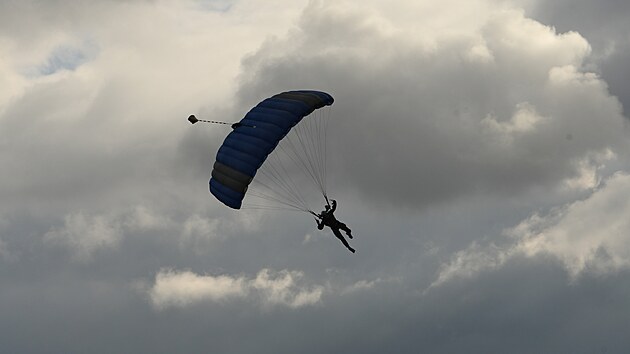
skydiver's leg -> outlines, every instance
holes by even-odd
[[[352,248],[348,243],[340,232],[338,228],[331,228],[334,234],[344,245],[346,247],[353,253],[355,253],[355,249]]]
[[[349,229],[345,223],[340,223],[339,228],[343,230],[348,236],[351,240],[353,237],[350,228]]]

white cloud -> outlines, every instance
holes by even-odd
[[[489,271],[501,266],[513,253],[513,249],[502,249],[493,244],[484,247],[474,242],[466,249],[455,253],[447,263],[441,265],[438,275],[436,280],[431,283],[428,289],[439,286],[454,279],[465,278],[471,278],[477,276],[480,272]]]
[[[265,303],[273,304],[280,304],[295,308],[318,303],[320,301],[323,291],[323,286],[316,286],[307,288],[298,286],[297,282],[305,275],[301,272],[284,270],[277,273],[273,273],[267,269],[263,269],[251,283],[251,287],[261,292]]]
[[[173,221],[164,215],[160,215],[153,209],[140,205],[138,205],[131,210],[125,222],[125,226],[133,230],[139,230],[143,231],[164,229],[172,225]]]
[[[509,241],[500,246],[493,243],[486,246],[476,242],[466,249],[456,253],[449,262],[442,266],[437,278],[431,286],[434,287],[457,278],[471,278],[482,272],[499,268],[514,257],[536,257],[541,255],[552,256],[560,260],[565,267],[571,280],[575,280],[584,272],[603,276],[630,267],[630,217],[630,175],[619,172],[608,179],[586,199],[570,203],[554,210],[545,215],[534,214],[517,225],[503,232]]]
[[[616,158],[616,155],[610,149],[606,149],[602,152],[588,154],[584,157],[576,161],[577,168],[576,169],[577,173],[575,177],[565,180],[565,185],[568,189],[581,190],[589,190],[598,187],[601,181],[600,171],[604,168],[606,163]],[[573,139],[569,135],[568,140]]]
[[[508,121],[501,122],[491,115],[485,117],[481,122],[482,125],[486,125],[495,134],[510,136],[514,134],[532,132],[536,127],[536,126],[543,123],[545,118],[540,116],[536,111],[535,107],[526,102],[523,102],[516,105],[514,113]]]
[[[369,280],[361,280],[354,283],[349,286],[348,286],[341,290],[341,294],[348,294],[353,293],[359,291],[363,291],[371,289],[379,283],[383,282],[384,281],[380,278],[376,278],[376,279],[368,281]]]
[[[121,225],[115,218],[110,215],[87,215],[83,213],[74,213],[67,215],[64,219],[64,223],[63,227],[57,228],[53,228],[44,235],[44,241],[48,243],[62,245],[67,247],[74,251],[74,258],[80,261],[89,261],[97,250],[102,249],[115,248],[119,243],[122,237]]]
[[[64,218],[64,224],[60,227],[52,227],[43,237],[45,243],[66,248],[72,252],[72,258],[84,262],[91,261],[98,250],[116,249],[125,238],[134,235],[141,235],[146,233],[164,235],[164,240],[170,239],[175,241],[182,249],[196,253],[202,253],[208,249],[213,241],[218,237],[220,223],[218,219],[204,218],[196,214],[189,216],[174,217],[163,210],[158,210],[141,205],[125,208],[117,212],[112,212],[104,214],[90,214],[86,212],[68,213]]]
[[[516,246],[518,250],[528,256],[544,253],[552,254],[562,260],[570,274],[574,278],[584,271],[599,273],[603,274],[616,271],[630,266],[630,218],[626,217],[630,214],[630,174],[618,173],[608,179],[603,187],[592,194],[588,199],[572,203],[558,210],[556,215],[550,215],[539,218],[530,218],[517,227],[508,232],[519,241]]]
[[[164,309],[170,307],[182,307],[198,303],[224,301],[241,298],[259,299],[261,306],[270,306],[281,305],[293,308],[297,308],[319,303],[324,290],[323,286],[309,286],[301,284],[302,272],[283,270],[278,272],[274,272],[268,269],[262,269],[255,278],[248,278],[244,276],[237,276],[221,275],[217,276],[207,275],[199,275],[189,271],[162,270],[156,276],[155,283],[148,291],[152,304],[158,309]]]
[[[196,214],[189,217],[183,222],[182,231],[180,238],[180,246],[185,247],[190,247],[201,252],[203,248],[208,247],[209,243],[218,238],[219,227],[220,223],[218,219],[207,219]]]
[[[178,272],[171,270],[162,270],[156,276],[155,283],[149,290],[149,296],[154,306],[159,309],[163,309],[169,307],[180,307],[208,300],[217,301],[237,297],[244,297],[248,291],[245,278],[239,277],[233,278],[229,276],[224,276],[198,275],[190,271],[182,271]]]

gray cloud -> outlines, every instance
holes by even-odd
[[[625,107],[626,117],[630,99],[630,88],[627,84],[630,80],[630,74],[625,65],[628,61],[630,53],[630,23],[626,15],[630,8],[628,2],[617,0],[606,0],[595,3],[581,0],[566,0],[550,2],[533,1],[528,4],[528,14],[546,24],[552,25],[560,31],[577,31],[588,40],[595,50],[588,62],[594,64],[594,70],[600,73],[608,85],[612,94],[618,97]]]
[[[9,352],[135,352],[403,352],[618,352],[628,347],[627,253],[624,247],[626,172],[614,174],[628,165],[626,134],[619,103],[607,90],[608,77],[627,75],[621,60],[598,61],[606,47],[590,34],[604,28],[615,41],[622,39],[626,6],[606,1],[605,13],[587,29],[572,25],[589,16],[558,11],[546,21],[534,13],[532,4],[523,12],[509,2],[485,1],[400,2],[384,5],[378,1],[320,1],[302,2],[275,0],[264,4],[251,2],[114,1],[104,2],[4,2],[0,4],[0,243],[0,344]],[[191,112],[210,119],[234,121],[260,100],[280,91],[303,88],[321,89],[333,94],[329,191],[341,202],[337,215],[352,227],[357,254],[351,256],[328,231],[318,232],[312,219],[298,214],[229,210],[215,201],[206,188],[214,154],[227,131],[220,126],[192,127],[184,120]],[[624,59],[628,52],[620,45],[615,55]],[[69,57],[58,54],[71,47]]]
[[[605,83],[596,76],[584,71],[583,64],[591,50],[588,43],[576,32],[558,34],[552,29],[526,18],[518,11],[491,10],[484,22],[463,25],[452,30],[466,32],[466,36],[452,37],[436,34],[435,42],[424,43],[423,30],[384,16],[374,19],[364,14],[354,16],[335,12],[334,6],[311,3],[300,23],[300,29],[283,41],[271,42],[246,60],[240,94],[242,102],[252,102],[257,93],[303,86],[335,91],[333,136],[334,171],[338,174],[340,188],[354,189],[358,193],[392,204],[427,205],[473,192],[515,194],[540,186],[552,190],[566,179],[578,177],[580,162],[593,153],[622,150],[627,146],[620,108],[617,101],[607,93]]]

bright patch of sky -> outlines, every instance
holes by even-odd
[[[36,68],[36,75],[48,76],[63,70],[73,71],[74,70],[83,64],[89,61],[96,56],[97,49],[94,44],[87,42],[80,47],[71,45],[61,45],[52,50],[45,62]]]
[[[230,10],[234,4],[235,4],[236,0],[198,0],[197,3],[200,9],[207,11],[218,12],[226,12]]]

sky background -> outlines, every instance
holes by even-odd
[[[630,97],[630,1],[538,0],[349,1],[345,0],[75,1],[0,1],[0,351],[11,353],[285,353],[359,352],[364,353],[622,353],[630,347],[630,133],[628,117]],[[354,230],[354,256],[327,231],[319,232],[311,216],[273,211],[234,211],[222,205],[208,192],[208,180],[216,152],[228,130],[222,126],[190,126],[186,116],[235,122],[263,98],[291,89],[318,89],[335,97],[329,129],[328,192],[339,201],[337,216]]]

